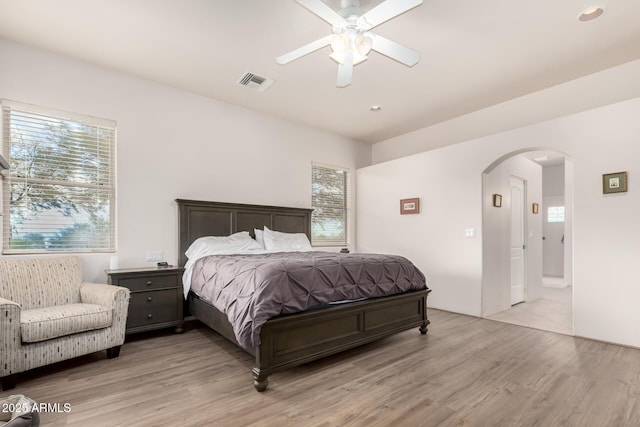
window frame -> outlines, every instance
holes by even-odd
[[[350,203],[349,196],[350,192],[351,172],[349,168],[316,162],[312,162],[311,175],[311,205],[313,209],[311,217],[311,243],[313,247],[348,247],[350,239],[349,237],[350,223]],[[315,203],[314,187],[315,183],[314,178],[314,172],[316,168],[321,168],[344,172],[343,206],[337,207],[334,205],[327,205],[323,206],[333,209],[342,209],[344,212],[343,218],[344,228],[343,232],[344,240],[318,239],[314,231],[315,213],[317,208],[322,206]]]
[[[546,212],[547,216],[546,221],[548,223],[564,223],[566,220],[566,215],[565,206],[548,206]],[[557,210],[557,213],[551,211],[553,210]],[[560,218],[561,215],[561,220]]]
[[[107,171],[106,179],[100,179],[94,182],[87,182],[58,179],[48,179],[40,177],[25,177],[14,174],[12,169],[3,171],[2,196],[2,230],[3,234],[2,251],[3,255],[32,254],[108,253],[117,252],[116,232],[117,228],[116,215],[116,171],[117,123],[112,120],[13,101],[1,99],[2,111],[2,151],[7,162],[11,164],[12,131],[11,126],[11,113],[42,116],[42,124],[47,120],[63,122],[71,126],[91,129],[101,136],[107,134],[106,138],[92,140],[88,138],[80,140],[81,153],[87,154],[106,149],[106,155],[101,154],[101,159],[107,158],[107,167],[96,166],[82,170],[98,173],[97,167]],[[12,229],[11,216],[11,190],[12,182],[23,182],[41,185],[45,188],[57,186],[73,188],[95,189],[93,193],[98,196],[105,195],[108,202],[108,225],[101,233],[89,233],[85,241],[90,242],[93,236],[99,236],[106,244],[93,247],[76,247],[47,249],[45,245],[29,248],[11,248]],[[73,226],[83,224],[74,218]],[[37,234],[44,234],[41,230]],[[85,145],[88,141],[93,143]]]

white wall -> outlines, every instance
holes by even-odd
[[[564,283],[570,286],[574,285],[573,284],[575,267],[573,263],[574,257],[574,189],[575,183],[574,162],[572,158],[565,158],[565,178],[564,182],[565,188],[565,238],[564,261]]]
[[[453,119],[378,143],[373,146],[372,158],[374,164],[442,147],[449,144],[467,141],[563,116],[634,98],[640,97],[640,59],[555,86]]]
[[[482,252],[482,236],[479,232],[474,239],[464,238],[464,229],[472,227],[479,231],[482,226],[482,172],[497,159],[515,151],[531,149],[549,149],[563,152],[573,158],[569,172],[573,174],[573,199],[565,201],[571,205],[574,222],[574,329],[576,335],[640,347],[640,330],[633,325],[640,323],[639,299],[640,253],[640,195],[634,182],[640,175],[640,97],[623,102],[378,164],[357,171],[357,227],[358,250],[375,251],[395,251],[410,257],[425,273],[433,290],[428,303],[433,307],[479,316],[481,312]],[[612,195],[602,195],[602,173],[625,171],[629,173],[629,192]],[[398,215],[398,199],[420,195],[425,212],[410,218]]]
[[[543,167],[543,189],[542,187],[543,197],[560,196],[564,199],[565,189],[564,177],[565,171],[564,163],[559,165],[547,166]]]
[[[488,316],[511,308],[510,247],[511,202],[510,195],[510,177],[517,177],[526,182],[526,222],[525,227],[526,233],[525,270],[526,280],[525,302],[534,301],[542,296],[542,213],[533,214],[531,207],[533,203],[542,204],[542,166],[522,156],[517,155],[504,161],[483,175],[482,232],[482,253],[483,265],[482,288],[482,316]],[[502,195],[502,208],[494,207],[492,197],[496,193]]]
[[[151,266],[145,260],[146,250],[162,250],[168,263],[177,263],[177,209],[174,199],[178,198],[304,207],[311,206],[311,161],[355,169],[370,164],[371,148],[368,144],[278,119],[172,88],[56,55],[36,50],[0,39],[0,98],[7,99],[117,120],[117,219],[118,259],[120,267]],[[109,267],[109,254],[84,255],[85,279],[105,282],[104,269]],[[350,194],[355,194],[355,184],[353,179]],[[249,90],[238,85],[238,91]]]
[[[480,151],[469,153],[466,143],[452,146],[357,170],[357,250],[363,252],[396,253],[407,257],[415,263],[427,277],[428,286],[433,290],[429,297],[429,306],[477,316],[481,315],[482,231],[482,172],[495,158]],[[420,197],[421,213],[416,215],[399,215],[399,199]],[[465,231],[472,227],[476,234],[476,238],[465,238]]]

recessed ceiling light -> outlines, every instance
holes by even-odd
[[[603,14],[604,12],[604,8],[602,7],[591,7],[587,9],[586,9],[578,16],[578,20],[583,22],[592,20],[597,18]]]
[[[369,107],[370,111],[376,112],[381,110],[382,108],[381,106],[377,105],[373,105]]]

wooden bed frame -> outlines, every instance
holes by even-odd
[[[266,390],[268,383],[268,376],[274,372],[309,362],[416,327],[423,335],[427,333],[428,324],[426,302],[429,290],[421,290],[385,297],[371,299],[293,314],[278,316],[267,321],[261,328],[261,343],[252,353],[255,357],[255,365],[252,371],[255,389],[260,392]],[[188,261],[184,253],[192,242],[202,236],[224,236],[240,231],[248,231],[253,235],[254,228],[261,229],[265,226],[276,231],[306,233],[310,238],[311,222],[311,209],[198,201],[177,199],[179,210],[179,262],[182,266]],[[229,340],[237,344],[231,325],[224,314],[190,291],[188,298],[189,312],[196,318]]]

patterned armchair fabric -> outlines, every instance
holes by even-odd
[[[129,292],[127,288],[99,284],[83,283],[80,257],[25,258],[0,257],[0,375],[3,379],[3,389],[10,388],[5,386],[5,377],[31,369],[101,350],[112,350],[116,356],[124,340],[129,297]]]

